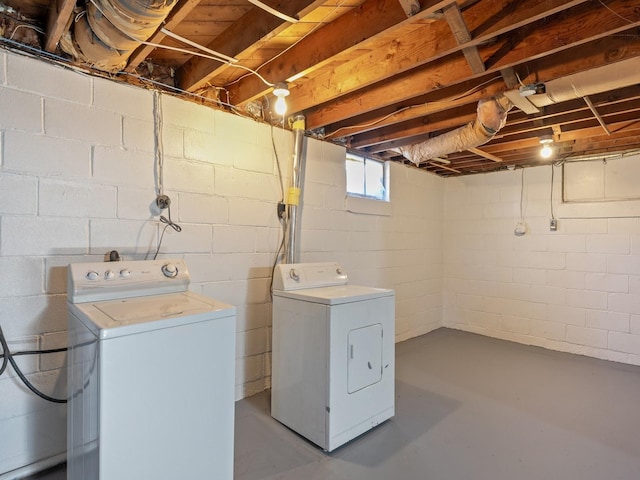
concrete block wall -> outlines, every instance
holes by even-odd
[[[499,338],[626,363],[640,365],[640,217],[637,207],[631,210],[629,202],[610,202],[606,205],[593,203],[561,204],[562,177],[560,168],[556,167],[553,186],[554,214],[558,219],[558,231],[550,232],[551,204],[551,166],[524,169],[523,216],[529,231],[523,236],[514,236],[514,229],[520,215],[522,170],[457,178],[445,181],[444,234],[444,325]],[[581,177],[568,177],[568,182],[579,182]],[[576,189],[584,187],[569,184],[564,187]]]
[[[125,259],[143,259],[154,255],[162,230],[154,204],[156,194],[153,101],[152,92],[77,73],[14,53],[0,52],[0,321],[13,351],[57,347],[66,344],[66,265],[73,262],[101,261],[106,252],[116,248]],[[268,289],[271,266],[282,235],[275,208],[281,196],[270,127],[253,121],[164,95],[162,99],[165,193],[172,198],[171,215],[182,227],[182,233],[166,230],[159,257],[184,257],[191,272],[193,290],[237,306],[237,331],[236,398],[241,398],[268,388],[270,377],[271,306]],[[441,325],[441,257],[443,180],[413,169],[392,166],[392,208],[385,216],[348,212],[345,202],[344,148],[309,139],[302,225],[302,261],[335,260],[343,262],[353,282],[397,289],[398,339],[422,333]],[[9,478],[14,470],[65,453],[66,406],[47,403],[24,389],[10,370],[0,378],[0,478]],[[30,379],[47,394],[65,396],[65,354],[20,357],[18,361]],[[286,187],[289,183],[292,143],[292,133],[274,129],[273,133]]]

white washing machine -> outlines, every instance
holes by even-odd
[[[187,291],[190,279],[183,260],[154,261],[70,264],[68,273],[69,340],[68,367],[68,456],[67,476],[68,480],[165,480],[207,478],[229,480],[233,479],[235,351],[235,308],[200,295]]]
[[[331,451],[394,416],[394,363],[395,311],[393,290],[350,285],[347,276],[337,263],[278,264],[274,273],[273,290],[272,400],[271,415],[277,420],[327,451]]]

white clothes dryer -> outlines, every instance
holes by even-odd
[[[69,341],[68,364],[68,424],[67,479],[72,480],[164,480],[210,478],[229,480],[233,479],[235,351],[235,307],[188,291],[190,278],[183,260],[70,264],[68,273]]]
[[[393,416],[395,411],[394,392],[394,379],[395,295],[393,290],[353,285],[348,284],[348,278],[338,263],[279,264],[274,271],[273,290],[272,399],[271,414],[277,420],[327,451],[331,451]]]

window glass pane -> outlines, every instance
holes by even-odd
[[[366,177],[365,186],[366,184],[365,194],[382,200],[385,196],[384,175],[384,167],[383,163],[371,160],[367,160],[365,163],[365,171]]]
[[[346,162],[347,178],[347,192],[355,194],[363,195],[365,194],[364,179],[364,163],[363,159],[358,159],[354,157],[348,157]]]

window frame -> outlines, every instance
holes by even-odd
[[[348,197],[351,197],[376,201],[381,202],[390,202],[389,190],[390,176],[389,174],[388,161],[378,159],[364,155],[360,152],[347,151],[345,158],[345,170],[347,182],[346,183],[346,193]],[[382,166],[382,176],[383,196],[378,196],[367,194],[367,179],[366,170],[367,162],[373,162]],[[350,161],[362,161],[363,165],[363,186],[364,194],[349,191],[348,173],[347,164]]]

